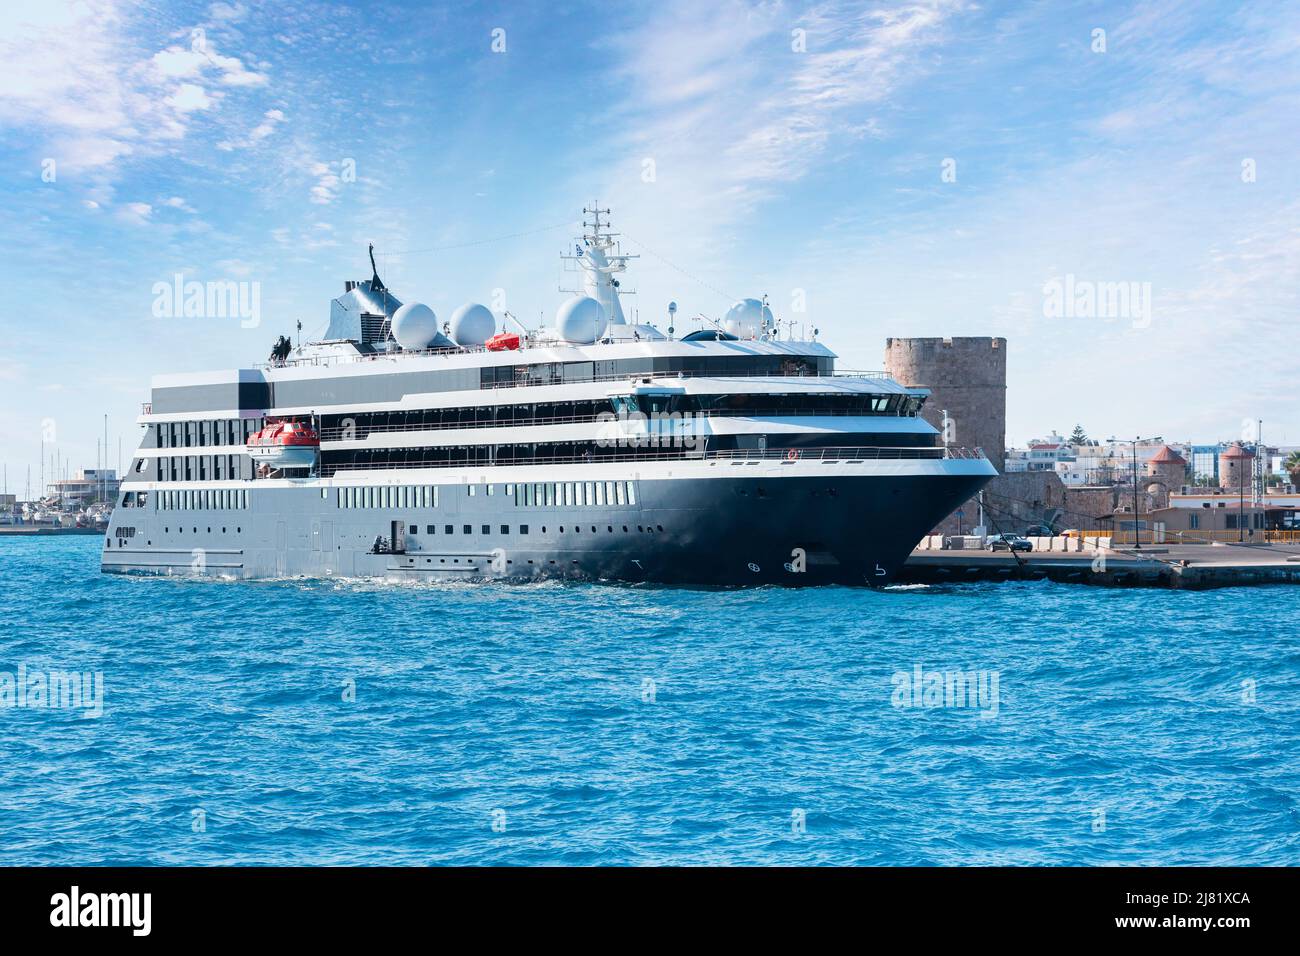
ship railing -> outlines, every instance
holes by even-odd
[[[565,379],[562,372],[551,372],[541,375],[527,375],[511,381],[481,383],[483,389],[556,384],[687,377],[745,377],[770,378],[836,377],[881,379],[890,377],[885,370],[837,370],[827,374],[803,368],[785,370],[736,370],[717,368],[700,370],[624,372]],[[454,350],[446,349],[408,350],[348,355],[331,355],[291,358],[284,361],[255,363],[254,369],[270,369],[292,367],[320,367],[367,362],[394,361],[409,357],[436,357],[451,358],[467,355],[504,355],[510,353],[477,348],[459,348]],[[567,362],[521,361],[515,367],[526,367],[540,370],[555,365],[564,366]],[[780,358],[766,354],[763,358]],[[513,367],[507,364],[497,367]]]
[[[299,365],[326,365],[389,360],[412,356],[434,356],[451,357],[468,354],[487,355],[505,355],[561,347],[630,344],[675,344],[684,340],[679,338],[667,339],[650,339],[622,340],[617,342],[573,343],[560,340],[526,340],[519,349],[490,349],[486,345],[415,349],[400,348],[390,351],[355,352],[351,354],[331,354],[291,357],[270,360],[257,364],[261,369]],[[767,343],[810,346],[822,344],[814,341],[801,341],[759,338],[736,340],[737,344],[748,345]],[[355,340],[338,339],[312,343],[308,345],[346,344]]]
[[[373,434],[399,433],[461,429],[523,427],[563,424],[590,424],[604,421],[623,422],[622,418],[610,418],[611,413],[603,412],[594,415],[537,417],[514,420],[507,418],[477,418],[453,422],[423,423],[392,425],[353,425],[324,427],[319,430],[321,441],[360,441]],[[753,408],[740,409],[710,409],[664,414],[676,416],[666,420],[688,422],[693,419],[712,418],[732,418],[855,417],[885,418],[914,417],[901,415],[897,412],[877,412],[865,410]],[[652,415],[647,414],[645,421],[652,425],[657,421]]]
[[[152,402],[142,402],[141,405],[141,415],[152,415]]]
[[[624,382],[634,385],[650,384],[655,385],[669,384],[673,381],[691,378],[733,378],[778,380],[816,378],[845,379],[888,379],[886,371],[859,371],[841,370],[825,373],[803,369],[793,369],[784,371],[707,368],[696,370],[630,371],[566,379],[562,371],[536,375],[531,374],[509,381],[484,382],[478,387],[482,390],[553,385],[617,382]],[[550,363],[541,363],[532,367],[543,367]]]
[[[461,460],[435,459],[408,459],[398,462],[322,463],[321,470],[324,477],[346,472],[432,468],[466,468],[577,464],[581,465],[622,463],[630,465],[648,461],[725,461],[735,463],[751,461],[776,460],[787,463],[815,461],[855,463],[868,460],[916,460],[985,459],[980,449],[932,447],[846,447],[835,447],[783,449],[733,449],[708,451],[680,448],[662,451],[638,450],[636,454],[598,453],[580,456],[556,456]]]

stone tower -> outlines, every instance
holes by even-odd
[[[1219,455],[1219,477],[1221,489],[1236,491],[1240,487],[1247,490],[1252,488],[1254,462],[1255,455],[1238,442],[1234,442]]]
[[[946,408],[950,418],[949,443],[957,447],[980,448],[1000,473],[1005,466],[1006,400],[1006,339],[983,337],[935,338],[891,338],[886,343],[885,370],[889,376],[905,386],[930,388],[931,393],[922,410],[923,417],[943,433],[942,415]]]
[[[1167,507],[1170,494],[1182,487],[1187,478],[1187,464],[1184,458],[1166,444],[1147,462],[1147,491],[1152,497],[1153,506],[1159,508]]]

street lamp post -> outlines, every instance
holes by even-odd
[[[1238,459],[1239,495],[1238,530],[1239,530],[1239,543],[1244,543],[1245,539],[1244,504],[1244,469]]]
[[[1138,470],[1137,465],[1136,444],[1147,439],[1138,436],[1132,439],[1119,439],[1112,437],[1106,440],[1111,443],[1120,442],[1129,442],[1132,447],[1133,469],[1133,495],[1135,550],[1141,550],[1139,523]],[[1160,436],[1156,436],[1157,441]]]

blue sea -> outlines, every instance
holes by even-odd
[[[1027,583],[852,589],[702,591],[619,585],[403,586],[298,580],[258,583],[108,577],[97,571],[99,537],[0,539],[0,692],[11,689],[0,710],[0,864],[1300,864],[1300,588],[1279,586],[1194,593]],[[102,716],[93,716],[94,679],[79,706],[49,707],[51,694],[16,698],[53,671],[102,674]]]

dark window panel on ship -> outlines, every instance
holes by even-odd
[[[322,452],[321,469],[326,477],[338,471],[362,470],[392,467],[452,467],[470,464],[509,464],[605,461],[627,461],[647,458],[680,457],[698,457],[701,448],[663,447],[604,447],[592,442],[572,442],[413,448],[332,450]],[[829,446],[921,448],[934,446],[934,437],[928,434],[908,433],[836,433],[829,435],[799,435],[795,441],[789,436],[739,435],[711,436],[704,443],[704,452],[763,449],[762,439],[766,437],[768,449],[787,447],[814,449]]]
[[[917,416],[923,399],[899,394],[781,394],[732,393],[715,395],[640,396],[637,404],[630,407],[648,414],[678,412],[752,417],[808,415]],[[322,474],[357,466],[449,466],[471,464],[517,464],[541,461],[623,460],[652,455],[660,458],[667,449],[657,447],[614,449],[598,447],[591,443],[512,444],[374,449],[358,453],[327,451],[322,455]],[[530,425],[555,421],[592,421],[616,407],[609,399],[592,399],[569,402],[547,402],[323,416],[324,429],[341,431],[346,421],[358,439],[373,431],[492,425]],[[157,426],[162,447],[241,444],[264,423],[263,419],[225,419],[210,421],[168,422]],[[252,462],[243,455],[230,456],[228,467],[210,466],[211,456],[162,459],[149,470],[159,480],[199,480],[254,477]],[[796,445],[805,448],[816,448],[823,441],[815,436],[802,436],[797,440],[772,435],[712,436],[705,445],[708,451]],[[900,434],[839,433],[835,443],[865,446],[930,446],[934,440],[926,435]],[[620,405],[634,401],[629,397],[617,400]]]
[[[323,438],[328,441],[348,438],[360,440],[375,432],[394,432],[475,427],[496,427],[594,421],[616,411],[649,414],[740,414],[748,417],[761,416],[869,415],[914,416],[920,405],[908,396],[893,394],[762,394],[736,393],[719,395],[641,396],[637,399],[528,403],[490,407],[462,407],[384,412],[326,414],[322,418]]]
[[[422,409],[387,412],[323,415],[327,440],[340,438],[345,427],[352,429],[354,438],[363,438],[371,432],[466,427],[532,425],[547,423],[593,421],[614,410],[615,404],[608,400],[581,400],[570,402],[525,403],[495,406],[461,406],[445,409]],[[916,397],[897,395],[791,394],[785,395],[734,393],[719,395],[643,396],[618,402],[621,410],[636,410],[648,414],[694,413],[699,414],[735,412],[751,416],[794,415],[917,415],[921,402]],[[194,447],[243,444],[262,423],[253,419],[223,419],[212,421],[169,422],[150,426],[141,447],[150,448]],[[625,407],[624,401],[637,404]]]

